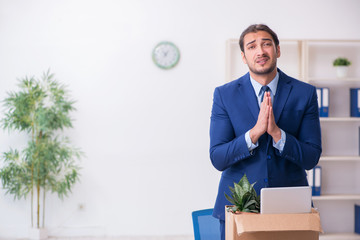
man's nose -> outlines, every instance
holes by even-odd
[[[263,46],[260,45],[257,49],[256,55],[257,54],[259,56],[260,56],[264,55],[264,51]]]

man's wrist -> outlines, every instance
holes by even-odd
[[[270,134],[275,142],[276,144],[281,138],[281,132],[280,128],[276,127],[278,128],[273,132],[275,133]]]
[[[281,134],[281,139],[277,142],[276,143],[273,139],[273,146],[277,149],[278,149],[281,154],[283,150],[286,142],[286,133],[281,129],[280,128]]]
[[[257,147],[258,147],[258,143],[256,142],[257,143],[252,143],[252,141],[250,137],[250,130],[248,130],[245,134],[245,140],[249,151],[251,151]]]
[[[260,138],[261,135],[257,134],[256,130],[253,128],[252,128],[249,133],[249,137],[250,137],[252,143],[255,144],[257,143],[259,138]]]

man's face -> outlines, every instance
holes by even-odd
[[[276,47],[274,42],[270,34],[264,31],[259,31],[255,33],[249,33],[245,35],[244,40],[244,52],[241,52],[244,63],[248,65],[250,72],[259,75],[264,75],[272,73],[276,68],[277,58],[280,57],[280,47],[278,46]]]

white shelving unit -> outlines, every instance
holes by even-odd
[[[322,191],[321,196],[313,196],[314,206],[319,209],[322,223],[325,234],[321,235],[320,239],[324,240],[333,239],[339,240],[360,239],[360,234],[354,233],[354,204],[360,204],[360,161],[359,153],[360,118],[350,117],[350,88],[355,87],[360,87],[360,41],[350,40],[308,40],[303,42],[304,56],[304,81],[309,83],[318,87],[328,87],[330,90],[330,95],[329,118],[321,118],[322,138],[323,152],[319,164],[322,168]],[[336,78],[336,74],[331,62],[338,57],[347,57],[352,63],[349,69],[348,77],[343,79]]]
[[[318,87],[329,87],[330,93],[329,118],[320,118],[322,133],[322,143],[323,151],[319,163],[322,168],[322,181],[321,196],[313,196],[314,207],[319,210],[324,234],[319,235],[321,240],[360,240],[360,234],[354,233],[354,204],[360,205],[360,118],[350,117],[350,88],[360,87],[360,40],[280,40],[281,56],[278,60],[278,67],[287,74]],[[229,39],[226,44],[226,82],[236,79],[248,72],[247,66],[243,63],[237,39]],[[332,63],[336,57],[346,57],[352,62],[347,78],[338,79]]]
[[[321,234],[320,237],[321,240],[360,240],[360,236],[359,234],[351,233],[337,234],[331,233],[333,234]]]
[[[320,121],[323,122],[359,122],[360,120],[359,118],[353,117],[329,117],[327,118],[324,117],[320,118]]]
[[[356,161],[360,162],[360,156],[325,156],[320,158],[320,163],[328,161]]]

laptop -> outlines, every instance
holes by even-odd
[[[312,192],[311,187],[307,186],[302,187],[291,187],[269,188],[262,188],[260,195],[260,214],[279,214],[302,213],[311,213],[312,202],[311,204]]]

